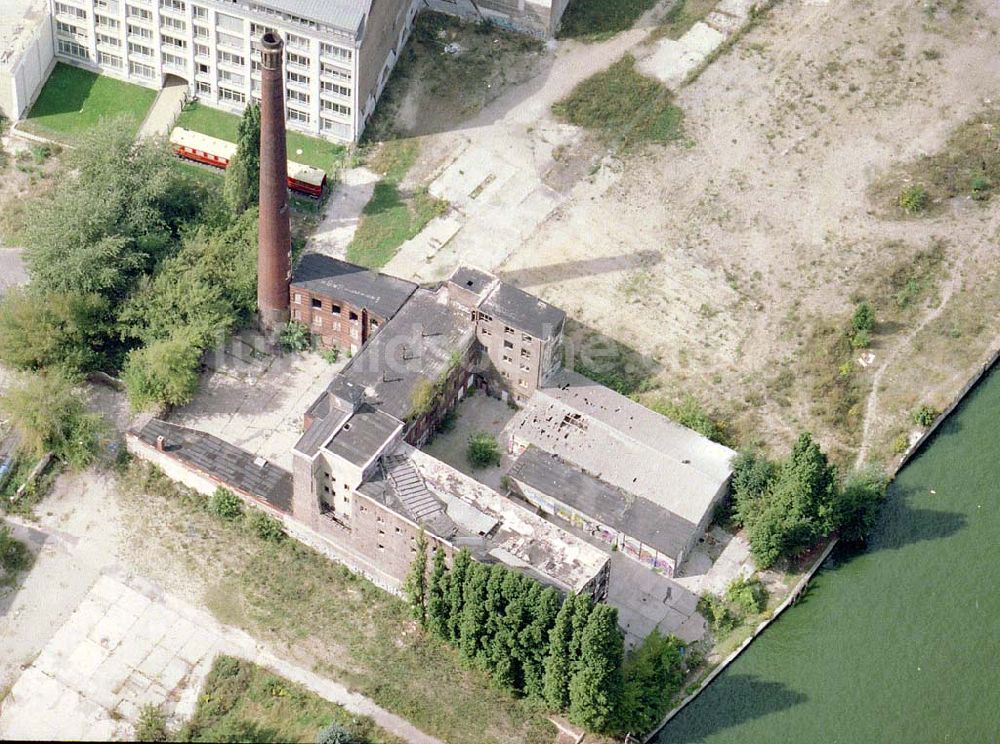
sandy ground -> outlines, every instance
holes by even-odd
[[[563,42],[535,80],[505,95],[469,122],[421,140],[424,156],[414,175],[451,202],[463,224],[452,240],[429,256],[425,246],[398,254],[387,270],[421,280],[442,278],[461,262],[491,269],[562,307],[585,328],[626,343],[651,361],[667,394],[691,393],[726,418],[738,437],[784,446],[802,429],[812,429],[841,461],[852,461],[858,450],[888,460],[888,443],[920,401],[942,408],[995,342],[1000,295],[997,240],[1000,212],[965,200],[927,219],[889,219],[877,213],[866,194],[870,183],[892,166],[941,147],[950,131],[998,97],[995,38],[1000,29],[1000,6],[987,0],[948,4],[789,0],[777,6],[689,84],[675,98],[685,113],[686,142],[621,159],[596,147],[582,132],[554,121],[548,108],[580,81],[630,50],[642,59],[656,51],[640,28],[593,46]],[[938,288],[903,324],[888,324],[876,332],[873,364],[858,374],[863,395],[850,428],[831,423],[814,413],[814,393],[800,378],[813,353],[809,332],[822,320],[847,321],[856,293],[867,280],[908,261],[938,237],[947,242]],[[793,376],[790,390],[776,394],[775,381],[785,370]]]

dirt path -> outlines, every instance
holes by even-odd
[[[941,288],[938,304],[925,313],[918,323],[903,337],[896,340],[872,376],[871,389],[866,400],[862,436],[854,466],[856,470],[865,465],[872,445],[873,426],[885,413],[879,409],[879,393],[885,373],[898,359],[910,349],[916,336],[936,319],[941,316],[963,279],[962,267],[958,267]]]

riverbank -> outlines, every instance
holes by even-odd
[[[704,691],[769,627],[808,590],[810,583],[836,548],[839,540],[833,538],[769,618],[757,625],[749,636],[717,666],[708,671],[695,690],[686,696],[670,710],[655,731],[646,736],[645,742],[657,740],[661,731]],[[1000,357],[1000,347],[990,354],[988,358],[965,384],[948,407],[939,415],[931,426],[912,444],[891,469],[890,479],[894,480],[907,464],[921,452],[958,408],[962,406],[971,392],[994,370]]]
[[[863,553],[835,550],[796,612],[782,614],[772,629],[716,676],[712,685],[673,716],[656,741],[702,741],[837,740],[857,742],[892,739],[979,741],[1000,729],[1000,693],[993,679],[998,647],[993,627],[1000,599],[989,587],[996,585],[996,566],[1000,564],[1000,519],[995,486],[1000,448],[995,421],[1000,405],[1000,373],[993,365],[980,371],[957,406],[919,443],[894,481],[878,525]]]

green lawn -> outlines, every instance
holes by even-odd
[[[334,175],[341,166],[347,151],[346,146],[294,132],[287,132],[288,156],[290,160],[323,169],[328,175]],[[239,116],[206,106],[195,101],[186,106],[176,122],[177,126],[236,143]]]
[[[400,187],[400,183],[416,160],[418,149],[413,140],[393,140],[382,145],[369,159],[368,166],[384,175],[376,185],[372,197],[363,210],[361,219],[354,237],[347,249],[346,260],[371,268],[381,268],[391,260],[403,243],[417,235],[429,221],[445,211],[447,203],[428,194],[424,188],[407,194]]]
[[[120,81],[59,62],[49,77],[23,125],[26,130],[64,142],[72,143],[77,136],[97,126],[101,119],[124,115],[130,118],[136,133],[157,95],[156,91]]]
[[[219,656],[215,660],[207,678],[194,715],[176,737],[183,741],[207,742],[226,741],[259,742],[315,742],[320,731],[334,722],[352,736],[351,740],[373,744],[401,744],[401,740],[377,727],[371,719],[353,714],[345,709],[318,696],[305,688],[248,661],[229,656]]]

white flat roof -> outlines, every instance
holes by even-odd
[[[533,444],[540,449],[560,456],[588,473],[629,493],[646,499],[697,525],[701,523],[731,473],[730,462],[736,453],[575,372],[563,371],[550,386],[537,390],[504,430],[504,435],[521,445]]]
[[[6,67],[19,60],[23,47],[30,39],[36,28],[47,15],[49,4],[48,0],[0,0],[0,67]]]

